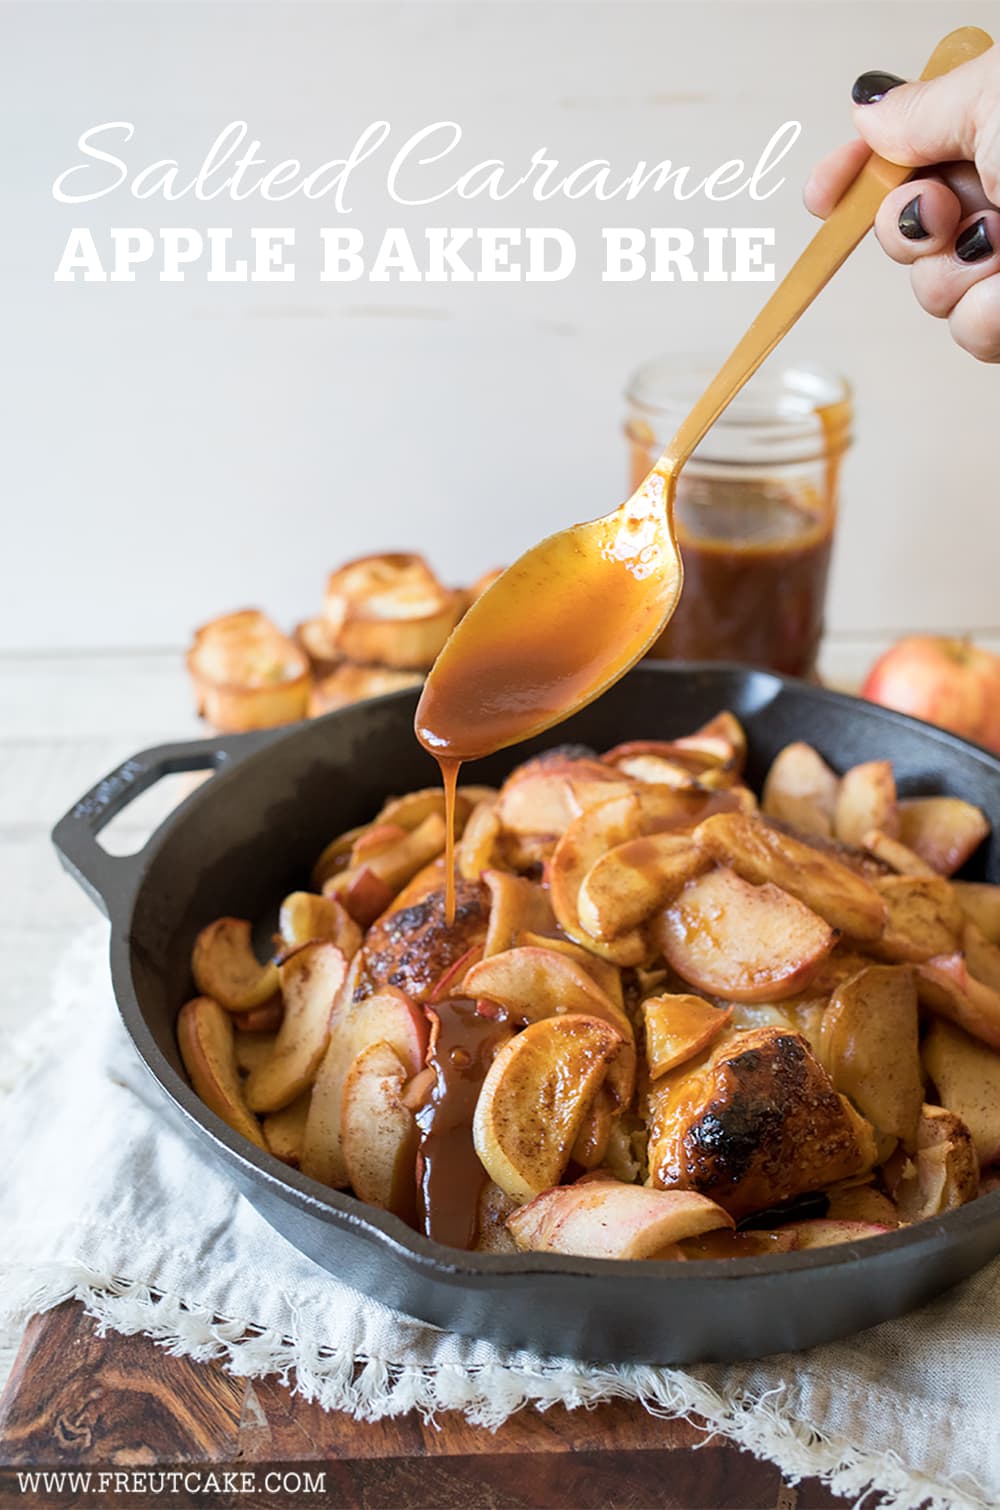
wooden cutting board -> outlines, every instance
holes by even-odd
[[[587,1410],[523,1410],[496,1432],[470,1426],[456,1413],[443,1414],[435,1427],[415,1415],[365,1424],[295,1397],[277,1378],[249,1381],[228,1375],[220,1365],[175,1358],[143,1337],[99,1336],[79,1304],[67,1303],[29,1324],[0,1405],[0,1507],[100,1506],[100,1510],[229,1506],[271,1510],[318,1505],[355,1510],[448,1510],[452,1507],[565,1507],[570,1510],[658,1507],[669,1510],[817,1510],[846,1505],[815,1480],[788,1487],[778,1469],[687,1423],[659,1420],[632,1404],[614,1403]],[[257,1493],[228,1498],[191,1484],[170,1498],[80,1490],[21,1492],[17,1469],[145,1469],[154,1466],[255,1473]],[[322,1492],[311,1496],[302,1490],[304,1474],[323,1475]]]

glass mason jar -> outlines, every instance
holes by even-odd
[[[671,659],[741,661],[795,676],[813,677],[824,620],[825,591],[837,509],[840,462],[851,440],[852,402],[847,382],[810,365],[765,365],[723,413],[679,476],[676,503],[677,532],[685,569],[684,590],[672,621],[650,654]],[[628,387],[626,424],[632,489],[637,487],[716,370],[711,363],[664,358],[648,362],[635,373]]]

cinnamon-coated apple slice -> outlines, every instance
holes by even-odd
[[[490,907],[487,931],[483,953],[485,958],[512,948],[524,932],[544,934],[556,931],[557,926],[548,891],[538,883],[502,870],[488,869],[480,877],[490,893]]]
[[[279,990],[278,968],[273,961],[261,965],[253,951],[250,921],[231,917],[220,917],[199,932],[194,946],[191,965],[196,985],[201,993],[212,998],[228,1011],[244,1012],[264,1006]]]
[[[949,1021],[939,1019],[932,1022],[922,1042],[923,1061],[942,1105],[959,1116],[971,1132],[980,1163],[985,1167],[1000,1163],[1000,1052],[986,1047]]]
[[[1000,885],[978,882],[951,881],[952,887],[967,917],[976,924],[987,940],[1000,947]]]
[[[438,785],[388,799],[374,820],[376,824],[390,823],[411,832],[433,814],[444,815],[444,796],[442,787]],[[455,810],[456,836],[460,836],[470,812],[480,802],[495,802],[498,793],[494,788],[464,784],[456,789]]]
[[[944,875],[952,875],[968,860],[990,832],[990,823],[982,811],[974,805],[956,797],[939,796],[902,800],[899,805],[899,839],[937,872]]]
[[[772,884],[753,886],[728,868],[718,868],[689,883],[658,921],[658,937],[668,963],[684,981],[707,994],[738,1002],[777,1002],[802,990],[835,945],[836,935],[822,919],[794,897]]]
[[[823,837],[832,836],[839,780],[817,751],[811,745],[798,741],[783,748],[772,762],[764,785],[761,804],[764,814],[808,834]]]
[[[476,1151],[490,1178],[514,1199],[524,1203],[560,1181],[582,1122],[623,1040],[611,1023],[596,1017],[576,1014],[550,1017],[529,1025],[501,1048],[491,1064],[477,1102],[472,1131]]]
[[[315,1080],[305,1132],[301,1168],[306,1175],[335,1188],[348,1184],[348,1173],[342,1150],[341,1133],[344,1086],[352,1066],[360,1054],[374,1043],[387,1043],[404,1067],[407,1080],[418,1074],[424,1065],[429,1033],[427,1018],[403,992],[392,986],[355,1003],[349,978],[337,1001],[331,1022],[329,1042]]]
[[[645,999],[642,1005],[644,1023],[647,1061],[650,1077],[654,1079],[681,1064],[706,1048],[720,1035],[732,1018],[732,1008],[719,1008],[697,996],[682,994],[666,994]]]
[[[507,1224],[521,1250],[555,1252],[586,1257],[629,1260],[651,1259],[676,1242],[716,1229],[733,1227],[733,1219],[710,1199],[688,1191],[660,1191],[604,1178],[591,1178],[573,1185],[546,1190],[508,1217]]]
[[[580,887],[577,905],[581,925],[590,936],[610,942],[639,927],[674,897],[686,882],[708,869],[712,863],[687,834],[666,831],[630,840],[608,851],[591,866]]]
[[[467,971],[459,995],[498,1003],[514,1021],[529,1023],[564,1014],[586,1014],[609,1022],[623,1041],[607,1079],[621,1107],[628,1105],[634,1092],[636,1061],[633,1030],[627,1012],[602,991],[592,976],[573,959],[555,950],[539,947],[518,947],[483,960]]]
[[[837,1090],[848,1096],[859,1111],[882,1133],[899,1139],[909,1151],[914,1148],[923,1099],[923,1083],[919,1047],[917,996],[912,970],[907,966],[871,966],[858,972],[835,990],[821,1020],[819,1055]]]
[[[286,1107],[263,1117],[262,1126],[265,1139],[270,1152],[293,1168],[299,1168],[310,1097],[307,1090]]]
[[[884,902],[870,882],[827,853],[761,821],[736,812],[714,814],[703,821],[694,832],[694,841],[706,855],[728,866],[746,881],[759,885],[768,881],[799,901],[837,930],[862,941],[880,938],[885,924],[886,910]]]
[[[605,1083],[598,1090],[583,1120],[571,1150],[571,1160],[585,1170],[592,1171],[604,1164],[612,1132],[621,1109],[617,1098]]]
[[[826,1218],[839,1221],[860,1222],[891,1228],[899,1225],[899,1216],[893,1201],[872,1183],[859,1184],[851,1182],[827,1190],[828,1202]]]
[[[1000,1049],[1000,993],[973,977],[962,954],[939,956],[916,966],[918,995],[922,1003],[994,1049]]]
[[[595,955],[587,948],[561,936],[536,933],[525,930],[520,933],[512,947],[536,947],[548,949],[564,955],[578,964],[591,976],[601,990],[620,1008],[624,1008],[624,992],[622,984],[622,972],[617,966]]]
[[[191,1000],[182,1007],[177,1024],[177,1036],[183,1062],[194,1089],[204,1103],[232,1129],[262,1149],[267,1147],[258,1121],[247,1105],[236,1062],[233,1023],[226,1013],[213,999],[203,996]]]
[[[886,959],[919,963],[938,955],[952,953],[958,948],[963,932],[964,916],[959,902],[950,883],[941,876],[918,876],[895,875],[875,880],[874,884],[888,910],[883,936],[872,946],[873,952]]]
[[[589,809],[567,827],[553,852],[549,877],[552,907],[562,930],[572,939],[619,966],[638,965],[647,954],[646,942],[638,928],[628,931],[612,941],[597,939],[584,928],[579,915],[579,895],[584,880],[595,863],[610,849],[640,836],[642,816],[639,800],[630,793],[599,804]]]
[[[282,903],[279,915],[279,935],[286,954],[311,941],[331,942],[341,949],[347,960],[351,960],[361,946],[362,936],[360,927],[336,898],[305,891],[296,891],[286,896]]]
[[[238,1032],[253,1035],[257,1034],[272,1035],[276,1034],[280,1027],[284,1016],[284,1006],[280,996],[276,996],[262,1006],[248,1011],[232,1014],[233,1023]]]
[[[279,971],[285,1012],[270,1059],[251,1072],[246,1084],[247,1103],[257,1113],[277,1111],[288,1105],[312,1084],[328,1043],[331,1016],[338,993],[347,975],[348,963],[340,950],[329,942],[312,942],[300,948],[282,964]]]
[[[415,1165],[419,1133],[413,1112],[403,1102],[403,1092],[407,1077],[407,1067],[387,1042],[375,1042],[362,1051],[354,1061],[344,1082],[341,1127],[342,1150],[349,1184],[359,1199],[390,1211],[413,1225],[416,1217],[416,1190]]]
[[[369,926],[407,882],[443,851],[446,837],[444,820],[440,813],[433,812],[412,831],[400,830],[390,843],[363,852],[358,864],[330,880],[323,888],[326,893],[336,896],[362,927]]]
[[[842,843],[858,846],[866,833],[876,829],[895,837],[898,822],[897,795],[892,763],[887,760],[875,760],[856,765],[844,773],[839,785],[834,814],[834,835]]]

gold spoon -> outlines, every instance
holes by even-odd
[[[437,757],[452,788],[459,762],[488,754],[546,730],[591,701],[624,675],[654,643],[674,611],[682,586],[682,565],[674,527],[673,499],[677,475],[714,422],[869,231],[883,198],[913,172],[873,154],[699,399],[637,491],[615,512],[550,536],[518,559],[467,612],[438,656],[425,685],[414,722],[419,740]],[[920,78],[936,78],[986,50],[993,40],[978,28],[964,27],[951,33],[938,44]]]

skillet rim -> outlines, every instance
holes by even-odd
[[[456,1250],[425,1237],[391,1214],[317,1182],[241,1138],[211,1111],[160,1051],[146,1022],[133,981],[131,965],[131,921],[149,869],[176,825],[207,802],[250,762],[257,762],[305,731],[351,715],[355,704],[279,730],[253,731],[244,754],[230,736],[221,738],[235,753],[166,817],[136,856],[121,908],[112,912],[110,950],[112,980],[119,1013],[142,1063],[175,1107],[226,1159],[287,1203],[333,1225],[360,1231],[415,1268],[456,1279],[514,1284],[535,1274],[563,1274],[591,1281],[634,1278],[675,1284],[766,1279],[790,1272],[819,1271],[850,1263],[872,1262],[908,1249],[930,1248],[996,1224],[1000,1236],[1000,1188],[949,1212],[914,1225],[828,1247],[735,1259],[692,1259],[684,1261],[600,1259],[542,1253],[503,1255]],[[753,709],[759,714],[784,691],[848,712],[860,710],[876,722],[913,730],[930,744],[974,758],[1000,782],[1000,757],[972,742],[923,721],[848,694],[742,664],[727,662],[659,662],[646,660],[621,679],[650,674],[684,679],[695,675],[771,683],[771,696]],[[373,700],[384,704],[415,703],[420,689],[404,689]]]

